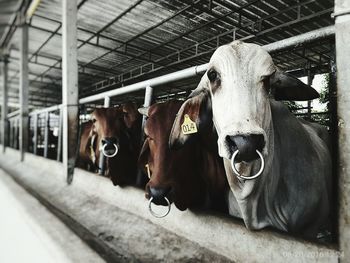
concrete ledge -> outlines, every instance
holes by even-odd
[[[290,237],[286,235],[268,230],[253,232],[247,230],[242,223],[231,218],[199,212],[188,211],[182,212],[178,210],[173,206],[171,212],[166,218],[160,219],[155,218],[150,215],[147,208],[147,203],[141,190],[130,187],[122,188],[113,186],[108,179],[81,170],[76,168],[72,185],[67,186],[62,174],[62,164],[26,153],[24,163],[19,163],[19,152],[8,148],[5,155],[0,154],[0,166],[10,173],[14,178],[38,193],[49,202],[82,224],[93,233],[106,235],[107,232],[121,233],[129,230],[118,229],[118,221],[114,221],[114,210],[120,213],[130,213],[129,217],[136,216],[143,219],[134,223],[136,229],[141,221],[153,223],[146,228],[152,228],[152,225],[160,226],[197,244],[203,248],[199,248],[186,250],[182,248],[181,253],[188,253],[188,258],[194,258],[207,261],[227,261],[228,259],[239,262],[243,261],[254,262],[338,262],[339,254],[335,248],[329,247]],[[175,248],[180,249],[174,244],[167,244],[162,247],[155,236],[150,235],[151,242],[146,244],[149,254],[144,257],[142,261],[146,259],[155,261],[162,260],[174,261],[184,259],[183,257],[176,258],[176,250],[169,252],[164,250]],[[140,228],[135,232],[129,235],[130,243],[140,235],[149,234]],[[135,248],[134,254],[143,253],[141,248]],[[96,212],[90,210],[96,208]],[[153,254],[151,250],[157,250]],[[200,251],[204,251],[205,257]],[[125,254],[131,254],[127,250]],[[175,258],[167,258],[171,256]]]

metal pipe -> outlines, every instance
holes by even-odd
[[[28,44],[29,40],[28,33],[28,24],[26,24],[24,20],[20,30],[20,83],[19,87],[20,109],[20,121],[19,140],[20,160],[23,161],[24,157],[24,153],[28,151],[28,130],[29,119],[28,115],[29,87],[29,82],[28,75],[29,77],[28,58]]]
[[[58,110],[60,110],[62,108],[62,104],[58,104],[60,105],[55,105],[50,107],[37,110],[32,111],[29,115],[35,115],[44,113],[48,112],[52,112]]]
[[[72,183],[77,152],[77,142],[79,126],[79,118],[78,97],[79,93],[78,86],[78,73],[77,50],[77,0],[63,0],[62,3],[62,94],[63,130],[63,159],[64,175],[66,176],[68,184]]]
[[[8,131],[7,125],[8,111],[8,61],[6,56],[2,64],[3,85],[2,86],[2,100],[1,117],[1,121],[2,125],[1,130],[2,137],[1,142],[3,146],[3,153],[5,152],[7,144],[6,140]]]
[[[339,209],[338,218],[339,226],[338,237],[341,256],[339,260],[341,262],[348,262],[350,257],[350,135],[350,91],[349,87],[350,79],[350,67],[349,63],[350,59],[350,51],[349,47],[350,39],[350,13],[345,12],[350,9],[350,1],[346,0],[335,0],[335,7],[334,11],[337,15],[335,20],[336,38],[336,54],[337,76],[337,92],[338,132],[339,157],[338,184],[338,201]]]
[[[147,107],[151,106],[152,102],[153,93],[153,89],[151,86],[147,86],[145,92],[144,104],[143,107]],[[141,186],[143,183],[143,179],[144,177],[142,171],[139,169],[137,174],[136,185]],[[146,121],[146,116],[142,116],[141,135],[141,145],[145,138],[144,129],[144,128]]]
[[[145,92],[144,104],[143,107],[147,107],[151,106],[153,94],[153,88],[151,86],[147,86]],[[144,135],[143,131],[146,120],[146,116],[143,116],[142,123],[142,129],[141,131],[142,137],[144,136]],[[142,140],[144,139],[142,138]]]
[[[50,118],[49,112],[46,112],[45,116],[45,120],[44,137],[44,155],[43,155],[46,159],[48,156],[49,140],[49,138]]]
[[[15,125],[14,126],[15,130],[14,131],[14,147],[15,149],[19,149],[20,147],[20,145],[17,145],[20,143],[20,139],[19,136],[20,138],[19,132],[20,134],[20,119],[17,119],[17,117],[14,121]]]
[[[30,5],[26,13],[26,16],[27,20],[31,19],[32,16],[36,10],[39,5],[41,1],[42,0],[33,0]]]
[[[79,100],[79,104],[83,104],[100,100],[107,96],[110,97],[116,96],[124,94],[142,90],[149,86],[156,86],[179,80],[201,74],[207,69],[208,64],[204,64],[199,66],[195,66],[182,70],[144,81],[129,85],[124,87],[109,91],[83,98]]]
[[[7,117],[8,119],[16,117],[19,115],[20,115],[20,111],[18,110],[11,112],[7,114]]]
[[[105,166],[106,158],[102,152],[102,150],[100,150],[99,157],[99,175],[104,175],[105,171]],[[106,96],[104,99],[104,107],[106,108],[110,107],[110,97]]]
[[[312,102],[310,99],[307,103],[307,118],[310,122],[311,120],[311,116]],[[313,81],[314,75],[311,74],[311,70],[309,69],[308,68],[307,75],[307,83],[310,87],[311,86]]]
[[[291,48],[296,47],[299,45],[309,43],[317,40],[321,40],[335,35],[335,28],[332,24],[332,26],[330,26],[311,31],[303,34],[285,39],[269,44],[263,46],[263,48],[269,52],[273,52],[280,51]]]
[[[60,110],[59,117],[59,127],[58,134],[57,151],[57,155],[56,159],[57,161],[61,161],[62,145],[62,129],[63,119],[63,115],[62,110]]]
[[[32,141],[33,139],[33,154],[36,155],[37,155],[38,136],[38,120],[39,116],[40,115],[36,114],[32,117],[34,117],[33,137]]]
[[[10,120],[8,120],[8,127],[9,137],[9,141],[8,146],[11,147],[12,147],[12,136],[13,138],[12,129],[12,121]]]

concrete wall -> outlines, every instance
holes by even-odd
[[[325,246],[293,238],[287,235],[268,230],[253,232],[247,230],[241,222],[232,218],[200,212],[189,211],[181,212],[173,206],[169,215],[161,220],[150,215],[147,202],[142,191],[131,187],[122,188],[113,186],[109,179],[92,174],[76,168],[72,185],[67,186],[66,180],[63,176],[63,167],[60,163],[26,153],[24,163],[19,163],[19,152],[8,148],[5,155],[0,155],[0,166],[12,175],[18,182],[32,189],[53,205],[68,214],[79,222],[84,220],[84,213],[88,212],[77,200],[82,194],[87,202],[97,202],[96,207],[103,206],[107,204],[117,209],[121,209],[142,218],[146,221],[166,229],[186,238],[215,253],[238,262],[288,262],[338,262],[339,254],[335,248]],[[98,216],[96,220],[110,216],[108,211],[102,215]],[[112,229],[117,226],[118,221],[113,224],[108,224],[108,228]],[[108,222],[113,222],[113,217]]]

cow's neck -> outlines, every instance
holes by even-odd
[[[270,187],[272,183],[275,185],[279,184],[278,179],[276,180],[271,178],[275,151],[275,137],[272,117],[271,119],[264,128],[268,142],[266,151],[263,152],[265,164],[264,172],[256,179],[250,180],[241,180],[237,178],[233,171],[229,160],[224,160],[225,168],[229,184],[233,195],[229,198],[230,206],[230,213],[233,215],[240,216],[244,221],[248,229],[260,229],[270,225],[280,225],[280,228],[283,229],[283,225],[273,219],[269,218],[271,208],[269,202],[266,201],[276,194],[270,189],[277,189],[278,187]],[[259,159],[248,164],[237,165],[238,170],[246,176],[251,176],[257,173],[261,164]]]

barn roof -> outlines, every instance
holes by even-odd
[[[79,87],[80,97],[94,94],[195,65],[206,63],[215,49],[220,45],[238,39],[263,45],[334,24],[331,14],[333,10],[333,0],[207,0],[111,0],[81,0],[78,5],[78,47]],[[62,55],[61,8],[61,0],[42,0],[29,23],[29,54],[30,104],[35,107],[47,107],[61,102],[61,59]],[[18,103],[19,65],[19,29],[18,11],[28,2],[20,0],[0,0],[0,43],[2,50],[7,50],[9,62],[9,95],[11,103]],[[299,76],[306,75],[305,68],[311,68],[314,73],[328,72],[333,50],[334,41],[333,37],[273,54],[276,64],[284,70],[292,71]],[[157,96],[165,96],[185,90],[193,89],[198,81],[198,77],[176,82],[159,89]],[[127,94],[123,100],[136,98]]]

